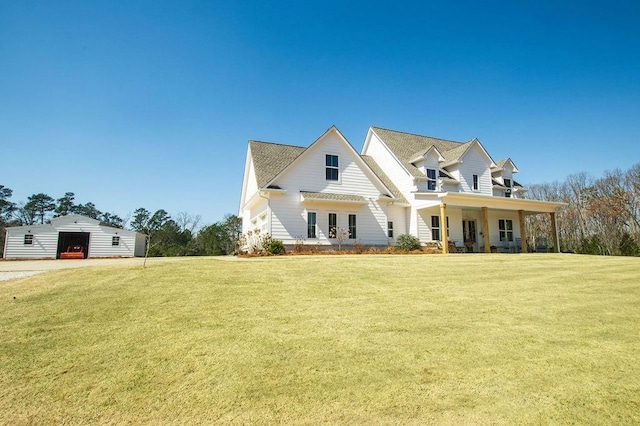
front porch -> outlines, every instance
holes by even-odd
[[[443,253],[455,252],[514,253],[528,253],[527,232],[525,217],[529,215],[549,214],[552,226],[552,240],[550,244],[554,253],[559,251],[559,240],[556,221],[556,210],[565,204],[562,203],[458,193],[437,193],[437,203],[430,202],[418,209],[418,233],[422,243],[438,242]]]

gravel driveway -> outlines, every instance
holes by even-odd
[[[0,261],[0,281],[3,281],[30,276],[47,271],[54,270],[95,266],[108,266],[112,265],[127,266],[134,266],[138,265],[142,267],[144,260],[143,258],[111,258],[109,259],[90,259],[78,260],[74,259],[60,260],[4,260]],[[192,259],[187,257],[171,258],[153,258],[147,259],[147,266],[156,263],[171,261],[178,261]]]

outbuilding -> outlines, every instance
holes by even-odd
[[[144,256],[146,236],[137,232],[104,225],[98,220],[80,215],[73,214],[54,218],[47,224],[12,227],[6,228],[6,234],[4,252],[4,259],[49,259],[72,258],[126,257]]]

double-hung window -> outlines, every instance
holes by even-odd
[[[504,183],[506,188],[505,191],[505,197],[511,197],[512,191],[512,181],[509,179],[504,179]]]
[[[112,236],[112,246],[119,246],[120,244],[120,236]]]
[[[316,212],[308,212],[307,217],[307,238],[317,238],[317,234],[316,229],[317,221]]]
[[[393,238],[394,236],[393,223],[392,221],[388,221],[388,238]]]
[[[356,227],[356,215],[354,214],[349,214],[348,218],[349,228],[349,238],[351,239],[355,239],[357,238]]]
[[[335,155],[326,154],[326,159],[325,163],[326,167],[326,180],[331,181],[339,181],[339,156]]]
[[[426,169],[427,175],[427,189],[430,191],[435,191],[436,189],[437,182],[436,178],[437,174],[435,169]]]
[[[337,214],[335,213],[329,213],[328,216],[329,229],[329,234],[328,234],[330,239],[334,239],[337,238]]]
[[[439,241],[441,240],[440,223],[440,216],[434,215],[432,216],[431,217],[431,226],[432,240],[435,241]]]
[[[33,245],[34,234],[25,234],[24,237],[24,245]]]
[[[472,180],[473,178],[473,189],[474,191],[478,191],[479,189],[479,176],[476,174],[474,174]]]
[[[498,224],[500,241],[510,241],[510,242],[514,240],[513,233],[513,221],[510,219],[499,219]]]
[[[431,216],[431,220],[432,240],[435,241],[440,241],[442,240],[440,220],[440,216],[435,215]],[[449,235],[449,218],[447,215],[446,220],[446,227],[447,235]]]

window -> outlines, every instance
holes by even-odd
[[[427,189],[431,191],[436,190],[436,186],[437,182],[436,177],[436,170],[434,169],[427,169]]]
[[[449,221],[449,217],[447,215],[446,220],[446,230],[448,238],[450,238],[451,233],[450,235]]]
[[[506,188],[505,191],[505,197],[511,197],[512,191],[512,183],[510,179],[504,179],[504,183]]]
[[[332,155],[326,154],[326,180],[337,181],[339,180],[339,164],[337,155]]]
[[[337,214],[335,213],[329,213],[328,217],[329,229],[329,238],[333,239],[337,238]]]
[[[513,241],[513,221],[509,219],[499,219],[499,233],[500,241]]]
[[[474,174],[473,177],[473,190],[475,191],[479,190],[479,179],[478,175]]]
[[[354,214],[350,214],[349,217],[349,238],[354,239],[358,238],[357,237],[356,230],[356,215]]]
[[[441,240],[440,229],[440,218],[441,217],[433,215],[435,216],[431,216],[432,239],[434,241],[439,241]]]
[[[25,234],[24,237],[24,245],[33,245],[33,243],[34,235],[30,234]]]
[[[392,221],[388,221],[388,238],[393,238],[394,235],[393,230],[393,223]]]
[[[120,244],[120,236],[112,236],[112,246],[119,246]]]
[[[314,212],[308,212],[307,225],[307,237],[310,238],[317,238],[316,233],[316,213]]]

